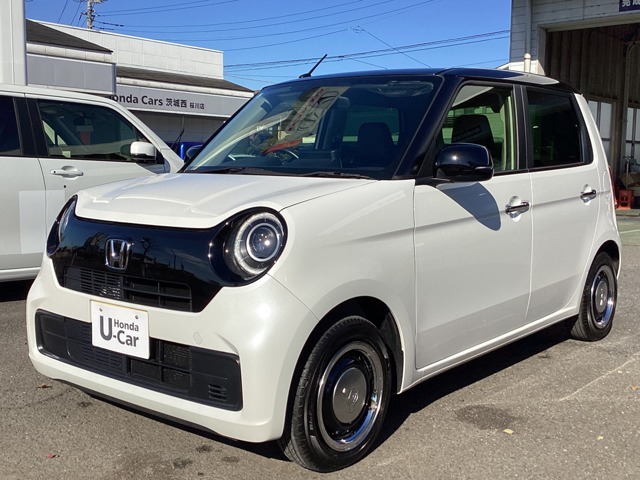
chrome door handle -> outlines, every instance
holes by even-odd
[[[505,210],[506,213],[511,216],[516,216],[525,212],[530,209],[530,203],[526,201],[522,201],[517,197],[512,197],[508,205],[506,205]]]
[[[580,197],[583,201],[586,201],[594,199],[597,195],[597,191],[594,189],[588,190],[586,189],[581,192]]]
[[[50,173],[53,175],[68,177],[77,177],[82,176],[85,174],[81,171],[77,170],[53,169]]]

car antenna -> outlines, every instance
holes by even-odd
[[[301,78],[306,78],[311,77],[311,75],[313,72],[327,56],[327,54],[324,54],[324,55],[308,72],[303,74],[298,77]]]

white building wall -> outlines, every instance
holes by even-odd
[[[527,4],[531,3],[531,43],[529,51],[532,57],[531,72],[544,74],[537,60],[544,55],[546,31],[574,29],[625,23],[640,22],[640,12],[619,12],[620,0],[512,0],[510,69],[523,70],[527,27]]]
[[[219,79],[223,79],[223,53],[220,51],[122,35],[51,23],[40,22],[49,27],[85,40],[113,51],[110,61],[122,67],[146,68],[164,72],[203,76]]]

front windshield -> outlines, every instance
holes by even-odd
[[[288,83],[267,88],[253,98],[212,140],[185,169],[186,172],[203,172],[338,176],[356,176],[383,179],[392,177],[432,100],[438,76],[392,76],[316,79]]]

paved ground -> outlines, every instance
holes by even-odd
[[[549,329],[431,380],[394,399],[379,446],[362,462],[351,468],[324,477],[331,479],[377,478],[454,479],[640,479],[640,228],[640,216],[620,218],[620,227],[625,244],[618,309],[612,334],[604,341],[590,344],[569,340],[560,328]],[[180,427],[91,398],[77,390],[37,374],[28,361],[24,325],[24,301],[29,283],[14,283],[0,285],[0,479],[194,479],[205,478],[272,479],[321,478],[285,460],[274,444],[257,445],[241,444]]]

